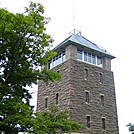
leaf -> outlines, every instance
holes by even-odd
[[[2,133],[13,133],[25,132],[34,133],[33,127],[35,126],[35,121],[38,125],[40,123],[33,117],[34,113],[32,107],[29,103],[32,95],[28,92],[27,86],[31,86],[34,82],[35,85],[39,79],[46,80],[50,80],[54,81],[60,79],[60,74],[54,72],[46,69],[42,71],[39,69],[42,65],[48,64],[46,63],[56,54],[49,50],[49,46],[54,40],[46,32],[45,24],[49,22],[49,18],[44,17],[44,8],[40,3],[36,3],[30,2],[29,7],[25,8],[25,12],[21,14],[21,13],[14,14],[5,9],[0,8],[0,128]],[[39,133],[44,133],[43,130],[45,131],[45,124],[41,125],[42,129]]]

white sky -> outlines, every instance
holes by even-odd
[[[112,71],[114,72],[117,103],[118,116],[119,124],[120,134],[129,134],[128,129],[126,125],[130,122],[134,123],[134,116],[133,118],[134,110],[133,106],[134,100],[134,86],[133,82],[134,68],[134,61],[132,60],[134,56],[133,48],[134,40],[134,0],[32,0],[35,2],[39,2],[43,4],[45,8],[45,16],[50,17],[51,21],[47,26],[47,33],[51,35],[55,39],[54,46],[57,45],[69,36],[69,32],[75,28],[81,31],[83,36],[95,43],[99,45],[104,47],[107,51],[116,56],[116,59],[113,59],[112,64]],[[22,12],[24,7],[28,5],[28,0],[0,0],[2,7],[7,7],[8,10],[14,12]],[[36,104],[36,95],[34,95],[33,104]],[[73,14],[74,11],[74,15]],[[73,17],[74,16],[74,20]]]

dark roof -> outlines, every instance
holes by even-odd
[[[73,34],[71,35],[58,45],[52,50],[55,51],[60,48],[63,47],[64,47],[70,44],[71,43],[76,45],[83,46],[90,49],[100,53],[112,59],[115,58],[115,57],[107,52],[104,48],[93,43],[81,35],[75,34]]]

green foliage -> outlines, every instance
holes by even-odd
[[[3,108],[0,111],[1,118],[0,119],[0,132],[3,132],[13,134],[17,134],[19,132],[29,131],[29,130],[33,124],[32,123],[34,119],[32,115],[33,113],[33,112],[30,107],[23,102],[22,101],[19,97],[15,97],[15,98],[6,99],[6,100],[2,102],[4,103],[0,103],[0,108]]]
[[[29,103],[32,96],[27,89],[27,86],[31,86],[34,82],[36,84],[38,80],[44,80],[44,82],[49,80],[53,81],[58,80],[61,78],[60,74],[46,69],[45,65],[43,70],[40,70],[39,67],[46,64],[50,59],[56,55],[56,53],[54,53],[49,49],[49,45],[54,41],[46,32],[45,24],[49,23],[50,18],[45,18],[43,14],[44,10],[42,5],[31,2],[28,8],[25,8],[25,12],[22,14],[14,14],[6,10],[7,9],[0,8],[0,133],[5,134],[17,134],[21,132],[29,134],[55,134],[61,131],[61,133],[79,130],[83,127],[73,120],[68,120],[69,114],[67,111],[60,111],[57,107],[53,106],[47,111],[42,114],[36,113],[33,112],[33,107]]]
[[[134,134],[134,124],[129,123],[127,126],[130,132],[131,130],[132,134]]]
[[[69,112],[67,110],[61,111],[59,109],[56,105],[52,105],[48,110],[41,114],[36,113],[36,120],[34,128],[36,131],[35,130],[34,134],[37,130],[37,134],[55,134],[62,133],[76,132],[84,127],[82,125],[77,123],[75,120],[69,119]]]
[[[0,132],[14,134],[20,132],[30,131],[33,125],[32,121],[33,117],[32,118],[33,112],[33,107],[30,106],[29,102],[31,98],[31,94],[28,91],[26,87],[30,86],[34,83],[36,84],[38,79],[43,79],[44,81],[49,79],[53,81],[60,79],[60,75],[52,71],[47,70],[46,68],[42,71],[38,68],[45,64],[56,54],[49,50],[49,45],[54,41],[46,32],[45,24],[49,23],[50,18],[45,18],[43,14],[44,10],[42,5],[31,2],[29,8],[25,8],[25,13],[21,14],[20,13],[14,14],[6,10],[7,9],[0,8]]]

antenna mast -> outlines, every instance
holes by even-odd
[[[72,4],[73,14],[73,29],[75,29],[75,15],[74,4],[74,0],[72,0]]]
[[[81,31],[78,30],[76,30],[75,26],[76,28],[75,19],[75,0],[72,0],[72,15],[73,19],[72,17],[73,21],[73,30],[68,34],[70,35],[74,34],[81,35]],[[81,30],[81,26],[80,29]]]

